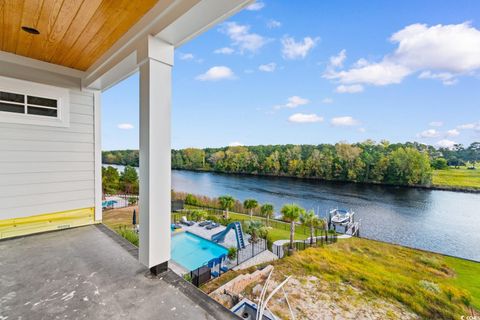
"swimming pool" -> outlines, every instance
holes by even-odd
[[[191,271],[207,263],[211,259],[219,257],[220,255],[229,253],[227,249],[217,244],[207,240],[188,232],[183,232],[172,236],[171,245],[171,259],[185,268]]]

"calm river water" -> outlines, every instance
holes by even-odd
[[[346,183],[332,183],[308,180],[268,177],[260,177],[172,170],[172,184],[174,190],[215,197],[228,194],[242,201],[247,198],[256,198],[260,203],[271,202],[277,211],[286,203],[296,203],[308,209],[313,209],[323,217],[330,208],[352,208],[356,213],[356,221],[361,220],[360,236],[374,239],[480,261],[480,194],[369,185]]]

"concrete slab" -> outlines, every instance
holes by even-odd
[[[0,320],[19,319],[238,319],[235,315],[169,270],[159,278],[152,279],[146,276],[148,270],[136,260],[137,249],[103,225],[84,227],[0,241]]]

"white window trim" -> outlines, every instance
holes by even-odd
[[[28,95],[53,99],[57,99],[57,117],[51,117],[38,115],[4,112],[0,111],[0,122],[9,123],[26,124],[43,126],[66,127],[70,126],[70,110],[69,93],[68,89],[21,80],[4,77],[0,77],[0,91],[10,92],[24,95]]]

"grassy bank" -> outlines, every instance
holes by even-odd
[[[296,285],[288,288],[291,303],[298,306],[302,305],[302,293],[308,291],[329,293],[316,297],[318,305],[303,305],[304,309],[320,308],[326,304],[350,308],[345,311],[354,312],[356,307],[369,305],[371,309],[380,309],[385,307],[384,301],[399,305],[425,319],[456,319],[463,315],[471,315],[474,309],[480,310],[480,263],[463,260],[360,238],[351,238],[320,248],[312,248],[298,252],[294,255],[274,262],[275,269],[274,278],[279,282],[289,275],[294,275]],[[207,285],[203,289],[208,293],[225,281],[221,278]],[[279,298],[273,302],[272,309],[281,311],[285,303]],[[247,290],[243,293],[250,299],[255,298],[251,290]],[[301,314],[308,310],[297,310]],[[390,318],[399,318],[398,314]]]
[[[464,188],[480,189],[480,169],[474,170],[468,170],[467,168],[463,167],[458,169],[451,168],[443,170],[435,170],[433,173],[433,186],[445,187]]]

